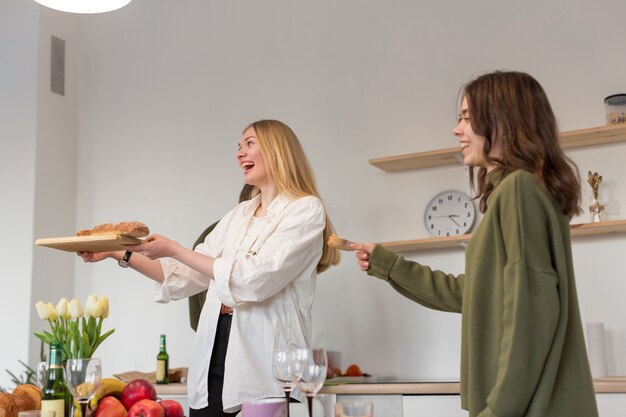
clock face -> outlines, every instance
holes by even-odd
[[[426,208],[424,215],[424,219],[427,230],[432,236],[439,237],[462,235],[468,232],[473,225],[475,218],[475,208],[469,196],[463,192],[453,191],[448,191],[435,196],[430,202]]]

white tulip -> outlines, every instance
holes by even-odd
[[[83,315],[83,308],[79,300],[77,299],[72,299],[69,304],[69,310],[71,317],[71,318],[76,319],[81,318]]]
[[[41,301],[38,301],[35,305],[38,314],[40,319],[43,320],[48,320],[49,318],[49,312],[46,306],[46,304]]]
[[[51,303],[47,303],[45,306],[48,311],[48,319],[52,321],[56,320],[58,317],[58,315],[55,306]]]
[[[70,316],[69,311],[68,300],[65,298],[61,298],[58,303],[56,307],[56,311],[59,317],[64,318],[69,318]]]
[[[94,294],[90,294],[87,299],[85,307],[85,316],[88,317],[96,317],[94,313],[96,308],[97,308],[98,300],[97,296]]]

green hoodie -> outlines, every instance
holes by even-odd
[[[467,247],[465,275],[453,276],[405,259],[377,244],[370,258],[369,274],[385,280],[403,295],[427,307],[439,310],[462,313],[461,386],[462,407],[469,411],[469,417],[597,417],[598,413],[584,341],[575,284],[568,219],[549,196],[540,187],[532,173],[518,170],[502,178],[500,171],[489,178],[496,187],[488,199],[488,209]]]

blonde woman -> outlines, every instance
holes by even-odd
[[[251,124],[244,130],[235,156],[243,171],[245,183],[253,185],[252,199],[238,205],[223,217],[214,229],[194,251],[160,235],[147,236],[146,243],[129,248],[134,252],[127,265],[158,283],[156,301],[163,302],[184,298],[208,289],[196,335],[188,378],[188,395],[191,417],[228,416],[238,411],[242,402],[267,397],[281,397],[284,393],[272,376],[271,359],[276,328],[286,328],[291,343],[302,345],[311,345],[311,311],[315,290],[317,274],[338,263],[339,257],[337,250],[326,245],[327,238],[332,232],[332,227],[318,193],[311,167],[294,132],[284,123],[274,120],[262,120]],[[91,253],[80,252],[84,262],[94,262],[107,258],[121,260],[125,252]]]

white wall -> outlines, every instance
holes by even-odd
[[[40,342],[31,334],[47,327],[38,317],[33,307],[35,302],[42,299],[56,303],[61,296],[73,296],[74,259],[59,256],[51,251],[33,247],[36,236],[57,236],[73,229],[75,222],[76,192],[77,84],[78,40],[77,31],[79,22],[75,16],[38,7],[35,2],[11,0],[0,4],[0,54],[3,65],[0,69],[2,92],[0,101],[2,120],[0,127],[2,150],[0,154],[0,187],[3,207],[0,225],[5,237],[0,243],[0,259],[5,268],[0,277],[3,289],[0,294],[0,316],[8,319],[2,321],[3,342],[0,346],[0,370],[8,369],[18,375],[24,370],[17,360],[33,364],[39,360]],[[50,93],[50,50],[51,34],[66,40],[66,95],[62,96]],[[10,386],[8,373],[0,372],[0,386]]]
[[[80,46],[79,19],[76,15],[58,12],[40,6],[39,33],[39,51],[36,166],[35,170],[34,237],[63,236],[74,229],[76,204],[78,115],[77,111],[78,91],[78,62]],[[32,291],[33,303],[39,300],[52,301],[55,305],[61,297],[72,298],[74,291],[74,258],[60,255],[54,251],[41,247],[35,247],[33,254]],[[65,91],[63,95],[51,92],[50,80],[51,40],[52,35],[65,41]],[[41,344],[38,339],[30,337],[30,362],[34,363],[39,360]],[[31,330],[36,331],[48,328],[48,324],[41,321],[36,313],[31,318]]]
[[[289,123],[299,136],[316,171],[319,185],[338,233],[360,241],[391,241],[425,236],[421,214],[428,200],[439,191],[465,188],[462,170],[456,166],[387,174],[367,164],[369,158],[456,146],[451,130],[454,124],[458,89],[468,78],[493,69],[513,69],[531,72],[547,89],[563,131],[605,124],[602,98],[625,89],[626,56],[618,52],[626,31],[622,21],[626,8],[622,0],[602,0],[591,6],[581,0],[503,2],[494,0],[421,2],[395,1],[239,2],[134,0],[129,6],[113,13],[81,17],[80,80],[76,223],[68,232],[97,223],[128,219],[144,220],[153,230],[189,246],[204,227],[222,216],[235,203],[242,179],[233,156],[242,127],[257,118],[274,117]],[[343,366],[356,362],[367,372],[412,377],[439,378],[458,377],[460,317],[431,311],[402,298],[385,284],[360,273],[349,253],[339,266],[320,276],[314,316],[315,339],[330,349],[342,351]],[[107,373],[153,369],[159,333],[167,333],[172,366],[186,366],[193,334],[188,326],[186,301],[160,305],[151,302],[153,286],[133,272],[120,269],[112,262],[86,266],[75,260],[75,293],[83,299],[91,292],[110,296],[112,314],[105,324],[117,331],[100,349]],[[610,337],[610,370],[614,374],[626,373],[626,320],[620,310],[626,282],[619,256],[626,248],[625,237],[581,239],[574,247],[583,321],[605,321]],[[620,163],[626,143],[570,152],[586,178],[586,170],[599,171],[605,179],[601,193],[609,208],[610,219],[626,218],[626,179]],[[410,255],[449,272],[463,271],[462,249]],[[56,257],[72,256],[58,251]]]
[[[35,170],[37,71],[37,28],[38,18],[35,7],[27,2],[17,1],[2,1],[0,5],[0,110],[0,203],[1,207],[0,226],[3,236],[0,240],[0,262],[3,266],[0,276],[0,309],[2,342],[0,348],[0,386],[9,386],[10,377],[3,370],[8,368],[17,373],[21,367],[17,360],[28,361],[29,321],[31,313],[31,286],[32,252]]]

